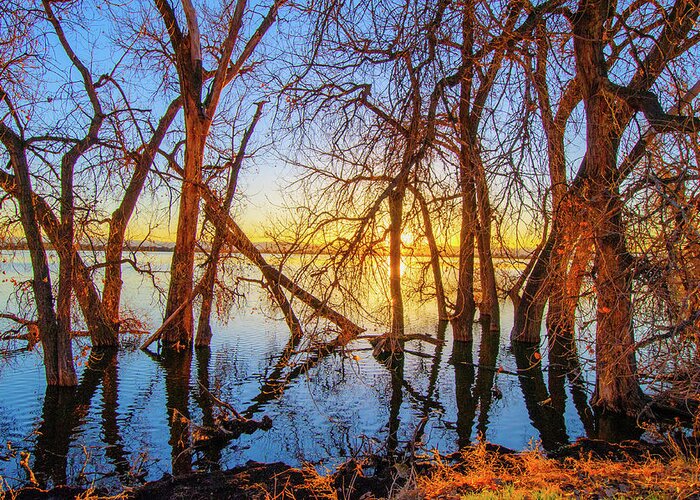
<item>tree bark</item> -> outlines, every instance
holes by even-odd
[[[215,232],[202,286],[202,301],[197,329],[195,345],[199,347],[209,346],[211,342],[212,332],[210,321],[214,298],[214,288],[222,249],[225,239],[225,229],[216,225]],[[229,213],[237,187],[237,181],[243,161],[246,148],[255,127],[261,116],[264,103],[260,102],[257,106],[253,119],[243,137],[235,158],[229,164],[229,176],[222,208],[224,212]],[[301,335],[301,327],[291,311],[290,305],[285,316],[294,335]],[[276,296],[279,304],[281,298],[277,292]],[[284,302],[288,302],[285,297]]]
[[[462,18],[463,43],[461,49],[461,61],[466,73],[460,80],[460,98],[458,107],[459,161],[458,174],[461,202],[461,217],[457,287],[454,313],[451,319],[454,341],[469,342],[473,339],[473,324],[476,307],[474,292],[475,231],[477,219],[476,194],[475,181],[470,144],[470,109],[472,80],[471,73],[467,68],[471,68],[473,44],[473,5],[470,1],[465,3]]]
[[[58,358],[66,356],[72,356],[70,336],[72,331],[71,314],[72,293],[73,289],[74,231],[74,195],[73,191],[74,163],[66,153],[63,158],[61,168],[60,223],[58,230],[58,239],[61,244],[57,248],[59,259],[59,278],[56,311],[56,315],[60,332],[57,338],[57,350],[60,354]],[[74,383],[59,385],[77,385],[77,377]]]
[[[550,234],[533,267],[515,311],[514,322],[510,337],[512,342],[539,344],[541,339],[540,334],[544,309],[547,299],[549,282],[548,269],[553,248],[556,244],[556,239],[559,229],[555,226]]]
[[[16,198],[20,209],[20,216],[31,258],[33,275],[32,286],[36,302],[39,333],[43,348],[45,371],[47,384],[51,386],[77,386],[77,378],[73,362],[71,342],[68,332],[61,329],[55,312],[48,261],[41,235],[37,214],[32,199],[32,191],[31,180],[23,142],[19,136],[0,121],[0,139],[8,150],[12,167],[15,173]]]
[[[176,240],[171,263],[169,292],[164,318],[170,317],[188,297],[194,286],[194,265],[200,197],[199,188],[202,178],[202,169],[204,149],[209,129],[210,121],[199,117],[199,108],[195,112],[189,109],[185,100],[185,117],[186,139],[185,163],[179,210]],[[167,348],[176,344],[191,346],[193,338],[193,308],[191,302],[178,313],[178,317],[164,331],[162,337],[163,345]]]
[[[459,256],[455,310],[451,320],[454,340],[465,342],[471,341],[473,337],[473,325],[476,308],[474,297],[475,241],[476,211],[476,201],[474,184],[470,177],[469,168],[460,166],[461,218]],[[460,163],[469,163],[469,159],[461,158]]]
[[[150,141],[144,145],[143,150],[136,158],[133,174],[124,193],[120,204],[113,212],[110,221],[108,238],[105,249],[105,279],[102,296],[102,302],[105,314],[113,329],[118,332],[120,317],[120,304],[122,288],[122,257],[126,230],[150,171],[156,154],[172,122],[182,106],[182,99],[178,98],[171,102],[166,111],[159,121],[158,125]]]
[[[489,198],[489,191],[480,155],[475,155],[477,204],[479,218],[477,226],[477,245],[479,256],[479,265],[482,295],[482,299],[479,305],[480,315],[484,321],[487,317],[490,322],[490,331],[500,330],[500,312],[491,243],[491,232],[492,210]]]
[[[592,403],[599,409],[608,412],[635,414],[641,407],[641,391],[635,374],[634,345],[631,329],[631,293],[632,275],[625,240],[622,207],[617,180],[617,152],[621,131],[617,122],[613,96],[606,92],[607,71],[603,48],[603,29],[609,15],[607,3],[597,0],[581,0],[574,25],[574,45],[578,75],[581,81],[587,124],[587,161],[591,174],[590,192],[587,198],[590,218],[593,222],[593,233],[596,250],[595,261],[596,271],[594,280],[597,294],[596,335],[596,389]]]
[[[567,298],[568,266],[575,237],[572,227],[570,201],[571,197],[567,197],[567,183],[564,138],[567,122],[573,110],[581,98],[578,82],[575,78],[567,84],[562,94],[556,114],[553,113],[549,89],[547,82],[547,68],[549,43],[544,22],[539,22],[535,29],[537,41],[536,63],[533,78],[535,85],[543,128],[547,142],[548,167],[551,187],[552,217],[558,228],[562,226],[567,228],[563,235],[564,242],[569,241],[568,245],[558,245],[551,254],[553,271],[549,273],[549,284],[544,289],[534,292],[538,296],[533,304],[532,296],[528,296],[520,310],[520,303],[515,305],[520,338],[530,343],[538,343],[544,306],[549,298],[550,304],[547,318],[554,323],[570,323],[571,327],[570,334],[573,335],[573,316],[577,302],[574,302],[572,311],[570,302]],[[557,334],[557,328],[549,329],[549,336]],[[559,317],[571,309],[571,317]],[[538,284],[543,282],[538,276]],[[528,292],[533,293],[532,286]],[[537,272],[543,271],[541,266]]]
[[[555,280],[552,285],[553,289],[549,298],[549,305],[546,322],[550,344],[560,338],[565,342],[571,341],[574,337],[575,325],[575,314],[585,273],[592,256],[592,235],[586,233],[574,246],[574,248],[567,252],[569,258],[560,258],[553,262]]]
[[[63,344],[59,349],[65,353],[70,353],[71,315],[71,307],[74,285],[75,245],[75,234],[74,177],[76,164],[83,155],[98,143],[99,133],[106,116],[103,112],[95,83],[89,70],[82,62],[70,45],[58,18],[56,17],[48,0],[43,0],[42,4],[48,20],[52,25],[59,41],[66,55],[81,76],[85,93],[89,101],[92,113],[85,134],[78,140],[62,155],[60,170],[60,195],[59,199],[60,215],[60,222],[58,226],[57,235],[59,244],[56,248],[59,256],[59,282],[56,312],[59,327],[62,331],[58,339],[59,344]]]
[[[403,204],[405,191],[403,187],[399,186],[390,193],[388,200],[390,220],[389,236],[390,248],[389,258],[390,262],[390,276],[391,314],[391,329],[385,347],[390,353],[401,352],[403,348],[400,338],[404,335],[404,313],[401,282],[401,250],[402,244],[401,237],[403,217]]]

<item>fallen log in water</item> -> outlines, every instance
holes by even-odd
[[[297,329],[291,309],[287,310],[288,303],[284,300],[280,300],[283,295],[276,287],[281,287],[289,291],[293,296],[313,309],[315,315],[325,318],[338,326],[341,330],[342,339],[340,343],[345,344],[365,330],[345,316],[328,305],[326,300],[322,300],[310,293],[284,274],[278,269],[268,263],[262,254],[224,208],[222,202],[209,186],[200,183],[200,193],[205,203],[204,209],[207,216],[217,229],[223,231],[226,242],[237,249],[242,255],[259,268],[265,280],[271,288],[271,292],[282,309],[285,315],[285,319],[290,325],[293,336],[301,332]],[[178,166],[174,164],[170,166],[180,175],[184,175],[184,171]]]
[[[202,195],[205,201],[205,211],[216,227],[220,227],[225,231],[227,242],[236,248],[248,259],[259,268],[268,283],[274,283],[286,289],[296,298],[314,310],[315,314],[328,320],[337,325],[348,339],[355,337],[365,330],[345,316],[329,306],[326,301],[319,299],[299,285],[276,268],[268,263],[262,254],[228,213],[222,210],[220,202],[207,186],[202,186]]]
[[[217,406],[223,410],[221,415],[216,419],[213,426],[201,426],[193,425],[194,429],[192,436],[194,449],[203,448],[210,446],[220,446],[224,445],[230,441],[239,437],[243,434],[251,434],[258,430],[269,430],[272,426],[272,420],[266,415],[259,421],[247,418],[243,416],[230,404],[213,395],[205,386],[200,383],[199,385],[204,394]]]
[[[226,444],[230,441],[238,438],[243,434],[251,434],[259,430],[269,430],[272,426],[272,420],[266,415],[259,421],[245,418],[235,419],[231,419],[221,418],[217,419],[215,426],[194,426],[192,437],[192,444],[195,449],[205,448],[209,446],[215,446],[219,447]]]

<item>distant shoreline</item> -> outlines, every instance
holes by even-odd
[[[174,249],[174,244],[172,245],[139,245],[131,246],[127,245],[123,248],[125,252],[149,252],[172,253]],[[503,258],[526,259],[530,257],[531,253],[525,250],[511,250],[507,251],[493,251],[493,258]],[[263,254],[279,254],[284,253],[282,248],[277,245],[266,243],[259,243],[254,246]],[[312,248],[307,250],[301,250],[297,249],[291,252],[291,255],[331,255],[334,253],[329,250],[320,251]],[[7,244],[0,246],[0,252],[5,251],[29,251],[27,245],[23,243]],[[415,249],[407,248],[408,251],[404,252],[403,256],[414,257],[422,257],[429,258],[430,256],[428,249]],[[93,246],[81,245],[79,249],[83,252],[105,252],[105,246]],[[459,257],[459,253],[458,249],[452,249],[450,250],[441,252],[441,257],[455,258]],[[57,251],[53,245],[46,244],[45,248],[49,251]],[[195,253],[205,253],[204,250],[198,248]],[[388,257],[388,251],[383,255]],[[241,253],[236,250],[232,253]],[[478,255],[474,257],[478,260]]]

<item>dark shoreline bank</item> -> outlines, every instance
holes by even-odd
[[[394,460],[373,456],[346,462],[331,475],[321,476],[312,468],[295,468],[280,462],[268,464],[253,462],[225,471],[196,472],[175,476],[167,474],[158,480],[112,495],[100,490],[69,486],[60,486],[50,490],[28,487],[4,493],[0,498],[10,500],[101,498],[144,500],[254,499],[261,498],[317,499],[326,498],[363,499],[388,497],[417,498],[434,498],[436,489],[443,488],[443,493],[449,496],[488,492],[508,498],[516,492],[526,497],[543,492],[559,497],[600,498],[623,496],[666,498],[700,498],[700,441],[692,438],[670,440],[663,444],[653,444],[643,441],[626,441],[614,443],[584,438],[547,455],[538,450],[518,452],[496,445],[482,443],[446,456],[429,454],[417,455],[409,461]],[[572,473],[568,480],[556,481],[556,471],[562,474]],[[676,485],[672,492],[671,483]]]

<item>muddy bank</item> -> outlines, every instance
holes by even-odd
[[[127,500],[165,500],[169,499],[182,500],[215,499],[256,499],[271,496],[282,498],[332,498],[332,490],[323,491],[322,485],[316,484],[321,478],[315,474],[280,463],[265,464],[250,462],[245,465],[225,471],[207,472],[195,472],[178,476],[165,475],[159,480],[147,483],[137,488],[128,489],[117,495],[107,495],[104,491],[63,486],[49,490],[43,490],[36,488],[25,488],[6,494],[2,499],[31,500],[57,500],[81,498],[115,498]]]
[[[535,496],[542,494],[586,498],[604,498],[618,496],[651,496],[681,498],[700,498],[699,446],[697,441],[684,441],[681,446],[672,443],[654,444],[637,441],[629,441],[616,444],[590,439],[583,439],[546,456],[539,451],[517,452],[497,445],[481,444],[450,455],[416,454],[411,461],[399,461],[373,456],[347,462],[330,475],[322,476],[311,468],[302,470],[282,463],[265,464],[253,462],[230,470],[207,473],[197,472],[174,477],[167,474],[161,479],[110,497],[98,490],[62,487],[47,491],[34,488],[27,488],[5,494],[5,499],[34,499],[112,498],[140,500],[258,499],[265,498],[313,499],[430,498],[490,492],[505,498],[518,495]]]

